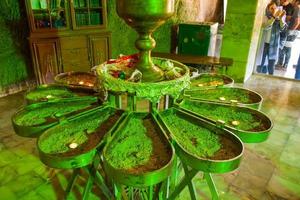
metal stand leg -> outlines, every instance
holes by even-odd
[[[212,197],[213,200],[218,200],[219,198],[219,196],[214,182],[210,173],[204,173],[204,176],[206,180],[210,190]]]
[[[185,171],[185,175],[184,177],[179,184],[171,194],[169,198],[168,199],[168,200],[172,200],[176,198],[187,185],[189,185],[189,184],[192,180],[194,176],[198,173],[198,171],[194,169],[189,170],[191,171]]]
[[[130,111],[136,111],[136,102],[137,104],[136,96],[132,94],[128,94],[127,99],[127,109]]]
[[[67,187],[65,191],[65,199],[68,199],[70,193],[79,174],[80,170],[79,168],[75,169],[74,168],[70,181],[68,183]]]
[[[122,195],[122,189],[121,185],[117,184],[115,184],[114,187],[114,195],[116,200],[121,200],[122,198],[121,199]]]
[[[192,181],[192,177],[191,179],[188,183],[188,186],[190,194],[191,200],[196,200],[196,198],[194,186]],[[189,173],[188,167],[184,164],[182,164],[184,169],[185,174]]]
[[[91,191],[93,185],[94,179],[94,173],[93,175],[90,171],[89,173],[89,177],[88,180],[86,184],[86,186],[83,193],[83,200],[87,200]]]

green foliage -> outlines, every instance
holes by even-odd
[[[256,128],[260,126],[262,122],[258,119],[252,114],[244,110],[237,108],[239,107],[233,108],[230,106],[217,105],[204,103],[188,101],[185,101],[181,106],[198,114],[216,121],[217,120],[222,120],[229,126],[236,128],[236,129],[248,131]],[[232,121],[240,121],[239,125],[235,126],[232,125]]]
[[[71,122],[56,126],[45,133],[39,143],[40,149],[45,153],[50,153],[48,154],[57,153],[62,153],[66,152],[70,150],[69,144],[74,143],[78,144],[77,148],[81,148],[79,146],[87,141],[90,134],[98,134],[94,132],[98,127],[112,115],[115,113],[112,109],[102,109],[93,113],[77,119]]]
[[[152,140],[148,137],[146,133],[147,131],[143,124],[143,120],[141,116],[133,115],[128,122],[125,127],[122,131],[114,133],[119,135],[111,142],[107,151],[107,160],[110,164],[112,166],[117,169],[121,169],[126,170],[130,169],[146,164],[149,160],[152,154],[153,148]]]
[[[28,110],[26,110],[26,109],[17,116],[16,116],[15,120],[16,124],[23,126],[31,126],[40,125],[47,122],[47,118],[52,118],[53,120],[55,114],[67,114],[67,113],[75,111],[89,107],[95,101],[77,101],[75,102],[60,102],[48,104],[48,103],[44,104],[44,106],[35,108]]]
[[[0,67],[0,92],[4,88],[10,85],[26,80],[28,76],[27,72],[26,59],[21,53],[23,49],[27,54],[29,59],[29,54],[26,37],[28,36],[28,28],[26,22],[26,17],[21,17],[21,12],[20,8],[19,1],[15,0],[9,0],[11,1],[4,0],[6,1],[0,1]]]
[[[201,89],[194,91],[186,91],[185,94],[189,95],[194,98],[204,99],[207,100],[220,101],[220,97],[224,97],[226,99],[222,102],[229,102],[230,104],[230,100],[236,100],[241,103],[252,103],[249,93],[245,90],[243,90],[235,88],[218,88],[214,89]]]
[[[177,142],[181,145],[190,153],[199,156],[197,157],[207,158],[212,156],[221,148],[221,144],[220,144],[218,135],[210,130],[200,126],[185,119],[175,113],[170,109],[165,111],[161,115],[163,118],[163,120],[167,125],[169,127],[172,134],[175,137]]]

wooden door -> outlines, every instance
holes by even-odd
[[[55,75],[61,72],[60,66],[60,54],[59,43],[57,39],[39,39],[41,40],[31,41],[32,55],[33,56],[35,73],[38,83],[41,84],[50,83],[54,81],[54,79]]]

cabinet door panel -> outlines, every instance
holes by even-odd
[[[90,63],[89,59],[88,50],[87,48],[77,48],[72,49],[64,49],[62,50],[62,54],[63,66],[64,72],[73,71],[90,71]]]
[[[108,55],[109,49],[108,41],[109,43],[109,41],[107,37],[93,36],[90,37],[90,41],[92,60],[92,66],[98,65],[108,60],[109,58],[109,53]]]
[[[54,39],[52,40],[41,40],[32,42],[33,53],[34,57],[35,69],[36,75],[39,83],[49,83],[53,82],[54,78],[54,76],[60,72],[59,65],[60,67],[59,51],[58,40]]]

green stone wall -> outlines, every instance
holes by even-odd
[[[0,3],[0,92],[10,85],[18,83],[27,79],[29,76],[28,70],[30,54],[28,48],[28,43],[26,37],[28,34],[28,28],[26,20],[26,16],[24,6],[19,3],[24,1],[12,0],[2,0]]]
[[[222,45],[221,56],[233,58],[234,62],[233,66],[229,68],[228,73],[230,76],[234,78],[236,82],[243,82],[245,75],[248,61],[250,45],[251,45],[252,35],[255,20],[257,3],[258,0],[228,0],[226,20],[223,32],[223,41]]]

